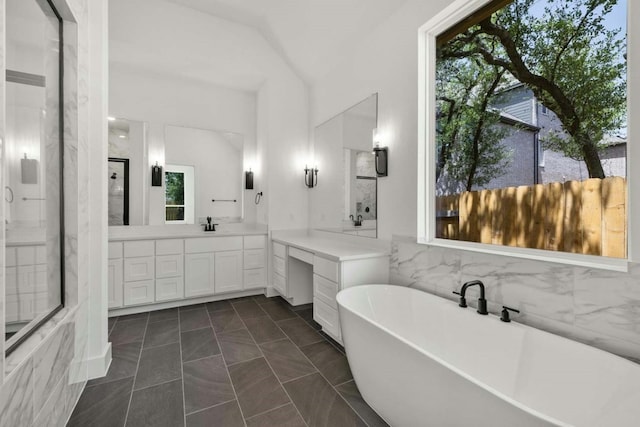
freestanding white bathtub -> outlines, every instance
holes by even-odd
[[[393,427],[418,426],[444,427],[489,426],[493,427],[558,426],[590,426],[607,427],[640,426],[640,365],[589,346],[514,322],[501,322],[497,316],[481,316],[471,307],[464,309],[452,301],[410,288],[388,285],[363,285],[346,289],[337,294],[343,339],[353,376],[364,399]]]

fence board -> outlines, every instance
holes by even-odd
[[[602,233],[602,256],[622,258],[626,257],[626,187],[624,179],[620,177],[613,177],[603,180],[602,185],[603,216]]]
[[[492,190],[480,190],[480,196],[478,214],[479,212],[478,218],[480,230],[480,242],[492,244],[492,221],[493,213],[491,207],[491,200]]]
[[[583,240],[583,245],[582,254],[599,255],[601,251],[602,227],[602,195],[601,191],[602,183],[600,179],[594,178],[582,181],[582,208],[580,216],[582,220]]]
[[[532,211],[532,191],[531,187],[525,186],[520,186],[516,188],[516,202],[519,208],[517,209],[516,218],[516,243],[518,247],[528,247],[529,225],[531,221]]]
[[[510,187],[502,190],[502,202],[500,206],[500,215],[503,220],[503,235],[501,244],[509,246],[517,246],[517,237],[518,233],[517,220],[518,206],[516,196],[517,189],[514,187]]]
[[[563,248],[563,252],[582,253],[582,243],[583,239],[581,214],[582,208],[582,183],[577,181],[568,181],[563,184],[564,189],[565,205],[564,220],[563,229],[564,227]]]
[[[564,247],[563,241],[564,215],[565,201],[563,184],[558,182],[546,184],[546,191],[545,198],[547,203],[545,219],[545,249],[557,251]]]
[[[532,186],[532,213],[529,230],[528,231],[528,248],[544,249],[545,246],[544,241],[544,221],[546,214],[546,205],[545,186],[541,184]]]

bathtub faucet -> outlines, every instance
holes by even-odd
[[[478,285],[480,288],[480,296],[478,299],[478,307],[477,312],[482,315],[488,315],[487,306],[487,302],[485,298],[485,288],[483,283],[479,280],[473,280],[468,282],[464,283],[459,293],[454,291],[454,294],[460,295],[459,306],[462,307],[467,307],[465,295],[468,288],[472,286]]]

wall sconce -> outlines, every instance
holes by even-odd
[[[248,190],[253,190],[254,188],[254,184],[253,179],[254,181],[254,175],[250,168],[250,170],[245,172],[245,189]]]
[[[317,167],[312,169],[308,168],[305,164],[305,184],[308,188],[312,188],[317,185],[317,175],[318,171]]]
[[[378,128],[374,128],[372,134],[372,138],[374,146],[373,148],[373,152],[375,156],[375,168],[377,177],[384,177],[388,176],[388,147],[380,147],[380,135],[378,131]]]
[[[157,161],[156,163],[153,167],[152,165],[151,181],[151,185],[155,187],[156,186],[162,186],[162,166],[159,166]]]

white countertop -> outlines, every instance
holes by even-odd
[[[389,251],[371,244],[364,239],[362,243],[353,241],[348,241],[343,239],[330,237],[304,231],[296,231],[294,232],[275,232],[272,236],[272,240],[286,245],[295,247],[299,249],[311,252],[319,256],[337,261],[345,261],[350,260],[383,257],[389,256]]]
[[[219,226],[219,230],[214,232],[204,232],[202,226],[194,225],[170,225],[148,226],[119,226],[109,227],[109,241],[150,240],[209,237],[230,236],[261,235],[267,235],[267,227],[259,224],[239,224],[223,224]]]

